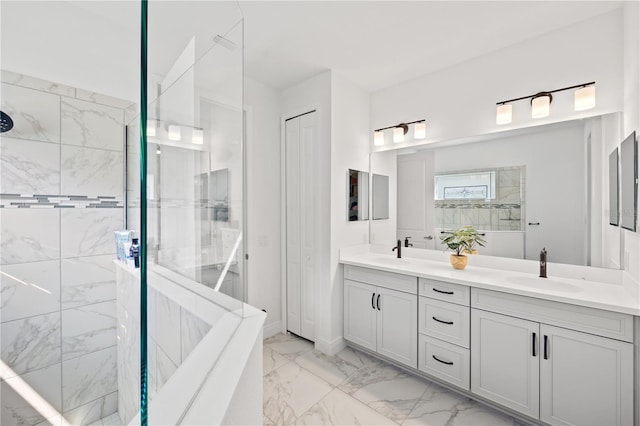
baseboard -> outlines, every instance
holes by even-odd
[[[263,339],[270,337],[282,332],[282,322],[280,320],[267,324],[263,325]]]
[[[329,356],[335,355],[339,352],[346,347],[346,343],[342,336],[334,339],[330,342],[324,339],[316,339],[315,344],[315,349]]]

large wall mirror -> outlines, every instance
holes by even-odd
[[[457,141],[449,141],[371,154],[371,174],[381,173],[376,164],[388,165],[390,156],[395,154],[396,168],[390,176],[396,184],[392,219],[395,223],[395,234],[371,231],[371,243],[388,243],[410,236],[415,247],[442,250],[439,237],[442,231],[466,225],[473,225],[484,233],[487,244],[480,254],[537,260],[541,249],[546,246],[550,262],[620,269],[620,228],[609,226],[609,155],[620,143],[620,113],[514,130]]]
[[[348,174],[348,190],[347,213],[348,221],[361,221],[369,219],[369,173],[367,172],[357,170],[349,169]]]

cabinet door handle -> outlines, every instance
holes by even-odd
[[[454,363],[449,361],[445,361],[441,360],[434,355],[432,355],[433,359],[434,359],[439,362],[447,365],[453,365]]]
[[[445,291],[439,290],[435,288],[432,288],[433,291],[436,292],[444,294],[453,295],[454,293],[455,292],[449,291]]]
[[[380,308],[380,294],[378,294],[376,304],[377,304],[377,308],[380,312],[381,309]]]
[[[544,359],[547,360],[548,358],[548,336],[546,335],[544,335]]]
[[[537,356],[536,351],[536,341],[537,341],[536,337],[536,333],[534,331],[532,334],[532,356],[535,357]]]
[[[432,319],[438,322],[450,325],[451,325],[455,324],[451,321],[444,321],[439,319],[435,317],[431,317],[434,318]]]
[[[375,293],[372,293],[372,297],[371,301],[372,307],[374,310],[376,309],[374,303],[375,297]]]

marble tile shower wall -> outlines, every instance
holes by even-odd
[[[116,303],[113,230],[123,228],[124,154],[124,111],[131,103],[67,86],[4,71],[1,76],[2,110],[13,118],[14,128],[0,137],[0,217],[1,359],[13,371],[1,380],[1,425],[36,425],[47,420],[13,390],[12,382],[21,378],[43,397],[72,424],[87,424],[117,411],[116,342]]]
[[[519,231],[523,230],[525,202],[525,166],[496,169],[496,198],[488,202],[481,200],[455,200],[435,201],[434,219],[437,227],[449,229],[467,225],[472,225],[478,229],[490,231]]]

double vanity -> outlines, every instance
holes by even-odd
[[[633,358],[640,342],[640,296],[637,285],[625,272],[567,265],[549,264],[549,278],[538,278],[537,262],[473,256],[464,271],[455,270],[448,264],[448,254],[428,250],[404,249],[402,259],[397,259],[386,246],[365,245],[341,250],[341,262],[344,266],[344,337],[349,344],[492,405],[533,423],[557,425],[638,425],[638,412],[638,361]]]

